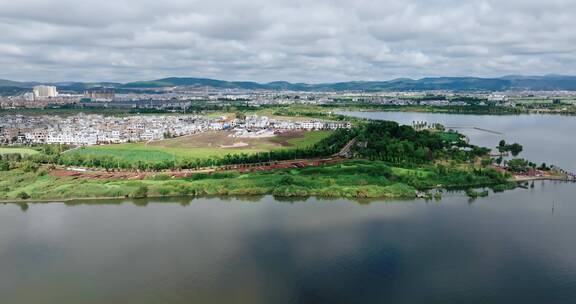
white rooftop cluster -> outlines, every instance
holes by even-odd
[[[0,125],[0,142],[8,143],[16,141],[20,143],[47,144],[67,144],[80,146],[102,144],[149,141],[159,140],[169,137],[183,136],[203,132],[225,130],[233,130],[248,137],[250,132],[258,130],[267,130],[273,132],[280,130],[312,130],[350,128],[350,124],[345,122],[327,122],[318,120],[302,121],[290,121],[270,119],[264,116],[249,116],[245,119],[211,118],[193,115],[144,115],[120,117],[79,114],[71,117],[47,116],[31,117],[23,116],[4,116]]]

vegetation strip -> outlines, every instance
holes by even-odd
[[[498,191],[509,189],[512,176],[505,172],[492,168],[489,162],[480,162],[491,150],[469,145],[461,134],[438,129],[418,131],[408,126],[401,126],[394,122],[371,121],[358,123],[353,129],[341,129],[321,138],[311,145],[265,152],[235,154],[201,159],[183,157],[179,159],[139,161],[134,163],[126,162],[107,154],[89,156],[73,153],[64,153],[65,146],[44,146],[37,148],[38,154],[26,156],[7,154],[2,157],[3,170],[0,174],[0,199],[6,200],[86,198],[109,197],[132,197],[188,195],[195,196],[218,195],[257,195],[270,194],[283,197],[304,196],[362,198],[415,198],[419,192],[441,187],[452,189],[466,189],[489,186]],[[92,173],[75,173],[64,176],[58,176],[56,166],[90,167],[108,170],[111,175],[102,179],[84,177]],[[285,163],[289,166],[274,166],[285,160],[296,159],[321,159],[328,157],[326,161],[313,163],[311,168],[294,161]],[[328,161],[334,155],[353,159],[339,163]],[[135,174],[114,178],[115,173],[128,172]],[[505,144],[502,150],[510,150],[514,146]],[[190,174],[175,175],[178,172],[190,172]]]

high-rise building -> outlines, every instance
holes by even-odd
[[[51,86],[39,85],[40,86],[35,86],[33,89],[33,93],[35,98],[50,98],[57,97],[58,95],[57,89],[55,86]]]

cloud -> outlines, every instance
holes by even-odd
[[[572,29],[576,27],[576,2],[571,0],[494,0],[474,1],[452,0],[318,0],[314,1],[294,0],[98,0],[0,0],[0,78],[47,81],[75,80],[82,81],[126,81],[173,76],[209,77],[222,79],[267,81],[282,80],[312,82],[388,79],[400,77],[451,76],[498,76],[506,74],[576,74],[576,38]]]

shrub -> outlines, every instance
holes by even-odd
[[[211,178],[216,179],[237,178],[236,177],[240,176],[239,172],[235,171],[229,171],[225,172],[216,172],[211,175]]]
[[[171,178],[170,175],[166,174],[157,174],[155,175],[154,175],[150,178],[153,180],[161,181],[168,180]]]
[[[495,192],[503,192],[507,190],[512,190],[516,188],[517,184],[512,182],[513,183],[505,183],[496,185],[490,188]]]
[[[17,194],[18,199],[19,198],[25,200],[30,198],[30,195],[23,191]]]
[[[209,175],[206,173],[196,173],[192,175],[191,175],[190,179],[193,180],[202,180],[208,178]]]
[[[489,192],[487,190],[483,191],[477,191],[473,189],[467,189],[466,192],[467,195],[471,198],[483,197],[487,197],[489,194]]]
[[[292,176],[288,175],[284,175],[280,180],[279,184],[282,185],[289,186],[287,185],[292,185],[294,182],[294,178]]]
[[[21,163],[21,167],[24,172],[35,172],[38,170],[39,166],[38,164],[30,161],[25,161]]]
[[[169,192],[171,192],[169,188],[160,188],[159,190],[158,188],[158,193],[163,196],[165,196],[169,194],[171,193]]]
[[[141,185],[132,193],[132,197],[137,198],[143,198],[147,197],[148,193],[148,187],[145,185]]]

